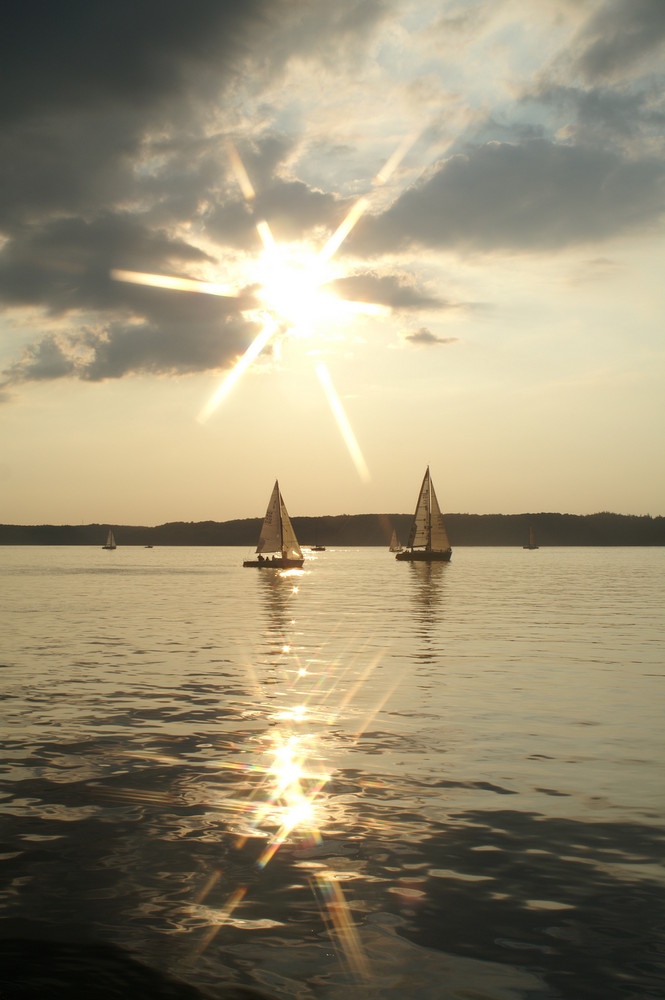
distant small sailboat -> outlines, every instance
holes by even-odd
[[[391,552],[399,552],[403,551],[403,547],[399,541],[396,531],[396,529],[393,529],[389,550]]]
[[[109,529],[106,544],[102,546],[102,549],[107,550],[115,550],[117,547],[112,529]]]
[[[315,532],[315,543],[310,546],[310,550],[318,552],[326,550],[326,546],[319,542],[319,529],[317,524]]]
[[[535,537],[533,527],[529,526],[529,544],[523,546],[524,549],[533,550],[540,548],[535,543]]]
[[[259,559],[243,561],[243,567],[276,568],[299,568],[303,566],[304,558],[280,491],[278,481],[276,480],[270,499],[256,549]]]
[[[425,473],[419,495],[406,549],[396,553],[396,559],[402,561],[442,561],[447,562],[451,560],[452,551],[443,519],[430,475],[429,465]]]

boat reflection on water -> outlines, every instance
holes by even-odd
[[[410,586],[410,596],[413,609],[412,615],[413,633],[418,639],[418,645],[413,654],[417,659],[427,662],[435,662],[442,651],[440,639],[442,632],[440,627],[444,617],[445,597],[447,581],[447,575],[450,571],[450,563],[442,562],[410,562],[409,567],[408,579]]]

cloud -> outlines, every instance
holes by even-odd
[[[404,335],[404,339],[418,346],[425,346],[427,347],[436,345],[449,344],[458,342],[459,338],[455,337],[440,337],[434,334],[426,327],[422,327],[413,333]]]
[[[484,94],[429,67],[411,79],[408,67],[420,63],[425,37],[420,28],[408,35],[397,4],[387,0],[339,0],[335,5],[295,5],[289,0],[199,0],[187,11],[178,0],[121,0],[112,6],[75,0],[66,5],[10,4],[0,34],[0,304],[34,325],[33,343],[6,371],[7,384],[69,377],[96,380],[146,372],[158,374],[210,370],[230,365],[255,335],[252,288],[228,300],[111,282],[112,268],[196,277],[237,275],[245,256],[261,250],[255,222],[265,217],[278,241],[308,238],[321,247],[385,158],[386,147],[403,127],[383,88],[393,48],[404,49],[390,96],[425,86],[437,108],[427,140],[449,154],[382,211],[364,216],[340,249],[338,260],[362,253],[375,258],[409,249],[543,251],[599,241],[650,226],[662,211],[665,171],[661,158],[637,150],[638,127],[658,132],[664,113],[654,86],[614,88],[606,83],[615,67],[643,67],[663,41],[663,4],[645,1],[596,5],[575,38],[572,58],[593,87],[541,82],[529,95],[558,125],[574,122],[576,145],[546,138],[550,122],[521,120],[510,106],[486,114]],[[371,270],[353,261],[354,273],[333,283],[338,295],[402,311],[442,311],[461,306],[424,283],[376,262]],[[454,5],[436,14],[452,45],[466,49],[481,32],[484,47],[503,20],[481,4],[459,13]],[[257,194],[250,208],[229,169],[226,140],[234,137]],[[377,120],[339,123],[340,105],[360,89],[357,117],[377,107]],[[470,94],[468,114],[455,118],[457,135],[444,111]],[[388,201],[392,186],[416,169],[407,158],[381,193]],[[409,336],[414,344],[445,343],[424,328]],[[550,0],[565,21],[567,9]]]
[[[312,189],[300,181],[285,181],[273,177],[268,187],[258,190],[251,208],[237,198],[219,205],[204,219],[206,234],[221,244],[247,250],[260,250],[260,241],[257,235],[256,222],[267,220],[276,241],[294,241],[305,238],[313,231],[319,230],[323,233],[330,229],[343,217],[345,203],[332,195]]]
[[[56,335],[49,333],[25,349],[22,357],[2,373],[4,377],[0,389],[31,381],[41,381],[72,377],[87,381],[100,381],[135,374],[171,375],[216,370],[226,367],[243,352],[258,331],[258,327],[239,316],[219,315],[214,323],[207,317],[197,324],[181,322],[176,309],[170,319],[162,318],[159,324],[115,321],[104,327],[78,327]],[[196,301],[206,296],[189,296]]]
[[[350,301],[373,303],[379,305],[384,305],[396,310],[441,309],[455,308],[456,304],[424,292],[413,282],[394,274],[380,275],[373,271],[369,271],[338,279],[330,283],[330,288],[333,292]]]
[[[246,50],[252,33],[260,32],[270,8],[280,7],[271,0],[200,0],[184,15],[179,0],[144,0],[138,5],[129,0],[118,0],[110,6],[83,0],[70,0],[65,6],[40,3],[10,4],[3,14],[3,29],[0,38],[0,63],[3,77],[13,85],[0,87],[0,119],[5,125],[25,117],[125,105],[129,107],[164,106],[173,95],[200,88],[207,74],[212,74],[218,87],[220,72],[232,73]]]
[[[542,138],[518,143],[489,142],[440,162],[425,181],[407,190],[385,213],[363,220],[352,239],[353,250],[374,254],[417,246],[481,250],[545,251],[601,240],[653,225],[661,213],[665,188],[665,165],[659,157],[630,160],[609,149],[562,145]]]
[[[24,357],[22,361],[3,373],[5,377],[4,386],[27,380],[35,381],[56,379],[73,374],[75,367],[74,359],[68,356],[67,350],[54,335],[50,334],[43,337],[38,343],[31,345],[25,350]]]
[[[639,68],[651,55],[655,56],[665,44],[665,4],[660,0],[630,0],[630,4],[622,0],[610,0],[601,6],[589,20],[580,35],[579,40],[580,49],[576,65],[586,78],[592,80],[614,78],[633,68]]]
[[[213,261],[211,256],[184,240],[147,224],[139,215],[119,212],[102,214],[90,221],[72,216],[19,229],[6,242],[0,253],[0,299],[9,305],[41,305],[54,315],[74,309],[97,307],[102,309],[134,304],[137,300],[135,291],[110,281],[110,271],[114,268],[164,273],[182,272],[186,267]]]
[[[568,115],[572,114],[577,125],[579,138],[589,144],[591,135],[602,135],[638,138],[643,131],[647,140],[650,129],[656,129],[660,135],[665,124],[665,110],[660,89],[655,94],[650,90],[623,89],[597,86],[585,88],[547,82],[541,84],[525,96],[525,100],[530,100],[555,109],[559,112]],[[634,142],[630,147],[635,152],[637,147]]]

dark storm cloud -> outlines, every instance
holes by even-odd
[[[413,333],[404,335],[404,339],[418,346],[424,346],[428,347],[438,345],[449,344],[457,342],[459,338],[455,337],[440,337],[434,334],[425,326]]]
[[[260,250],[261,245],[256,228],[257,221],[267,221],[275,239],[279,242],[306,238],[314,230],[326,231],[326,227],[334,229],[345,213],[345,203],[331,195],[311,188],[299,181],[283,181],[275,177],[266,189],[257,191],[256,198],[250,206],[237,198],[215,208],[204,218],[206,234],[226,245],[248,250]]]
[[[6,372],[6,385],[71,376],[97,380],[137,372],[190,372],[229,365],[257,331],[242,312],[254,304],[249,290],[233,300],[173,292],[110,281],[112,268],[195,277],[197,265],[216,262],[195,245],[196,236],[216,239],[222,259],[224,248],[260,249],[255,223],[265,217],[278,238],[300,237],[319,227],[324,235],[342,218],[346,207],[333,196],[278,174],[294,140],[277,132],[252,141],[241,151],[258,194],[251,212],[229,180],[224,117],[224,94],[235,79],[272,82],[271,67],[285,65],[295,52],[338,60],[342,41],[345,54],[362,55],[369,32],[390,10],[382,0],[340,0],[333,8],[295,7],[289,0],[195,0],[186,6],[178,0],[121,0],[113,5],[77,0],[63,4],[27,0],[4,9],[0,34],[0,302],[9,307],[32,307],[44,316],[43,333]],[[218,124],[210,130],[210,113]]]
[[[0,399],[7,389],[28,381],[51,380],[71,376],[90,381],[99,381],[134,374],[171,374],[201,372],[223,368],[231,358],[241,355],[258,331],[254,325],[237,315],[213,310],[213,297],[167,293],[167,304],[171,295],[170,309],[164,307],[158,323],[116,320],[104,327],[71,329],[60,335],[48,334],[26,348],[21,358],[3,372],[0,384]]]
[[[74,309],[123,307],[137,302],[134,287],[111,282],[110,271],[115,268],[172,274],[181,273],[186,265],[210,260],[209,256],[183,240],[169,236],[165,231],[148,227],[141,217],[120,213],[107,213],[89,221],[74,216],[45,223],[40,227],[19,229],[0,254],[0,298],[10,305],[38,305],[56,315]]]
[[[663,210],[665,190],[665,165],[658,158],[630,161],[617,153],[600,148],[564,145],[544,140],[533,140],[520,144],[490,142],[440,163],[423,183],[406,191],[383,215],[367,218],[352,236],[353,248],[372,254],[416,245],[482,250],[549,250],[609,238],[621,233],[650,226]]]
[[[660,89],[654,94],[647,91],[623,90],[599,87],[585,89],[552,83],[544,83],[525,95],[525,99],[555,108],[557,111],[572,115],[573,119],[583,131],[587,143],[591,134],[606,134],[624,137],[636,137],[653,129],[662,131],[665,124],[665,107]]]
[[[257,330],[241,313],[253,302],[247,295],[230,299],[165,291],[110,281],[112,268],[191,276],[193,267],[213,259],[176,231],[177,224],[190,221],[219,191],[221,142],[201,127],[211,98],[217,99],[282,6],[280,0],[198,0],[186,6],[172,0],[121,1],[111,5],[74,0],[66,5],[26,1],[4,10],[0,40],[0,302],[11,307],[32,306],[43,314],[45,330],[5,372],[5,387],[25,381],[68,377],[103,379],[135,372],[201,371],[225,366],[244,350]]]
[[[454,308],[455,304],[428,294],[398,275],[379,275],[374,272],[366,272],[335,280],[329,284],[330,289],[341,297],[351,301],[371,303],[387,306],[396,310],[443,309]]]
[[[576,65],[589,80],[616,76],[638,65],[644,58],[652,55],[665,45],[665,3],[661,0],[611,0],[601,6],[585,26],[579,39],[580,49]]]
[[[94,333],[84,333],[83,342],[93,356],[78,368],[79,377],[95,381],[138,373],[164,374],[201,372],[223,367],[230,356],[237,356],[245,350],[250,340],[258,331],[246,322],[235,318],[219,316],[213,321],[205,315],[199,322],[186,328],[174,317],[172,322],[162,320],[158,326],[143,325],[139,327],[114,323],[100,337]]]
[[[247,48],[249,32],[257,30],[271,5],[267,0],[194,0],[186,8],[177,0],[118,0],[110,4],[84,0],[70,0],[64,5],[45,0],[29,0],[7,4],[3,12],[0,40],[0,61],[3,85],[0,89],[0,122],[8,124],[24,118],[93,108],[97,111],[121,104],[133,107],[163,104],[172,94],[184,92],[211,72],[217,82],[221,71],[231,72]]]

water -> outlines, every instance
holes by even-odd
[[[95,941],[117,946],[116,957],[133,955],[151,969],[217,997],[240,983],[279,998],[386,998],[410,996],[464,1000],[660,998],[665,994],[663,726],[665,551],[660,549],[457,549],[449,566],[408,565],[377,549],[329,550],[307,560],[303,574],[241,568],[244,549],[4,547],[0,549],[0,741],[0,938],[21,938],[10,947],[29,950],[31,967],[42,952],[53,976],[50,947],[67,945],[84,964]]]

